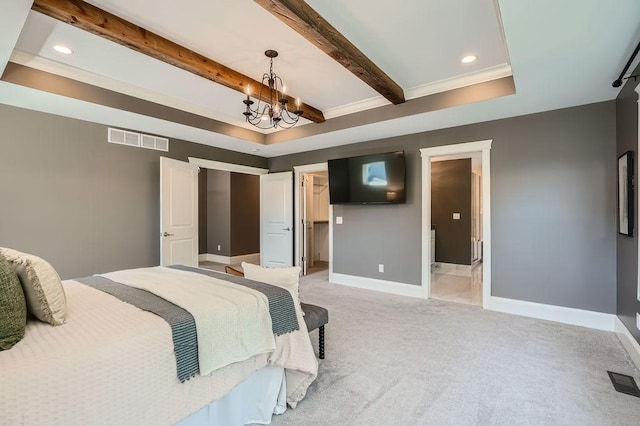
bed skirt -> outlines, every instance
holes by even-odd
[[[212,425],[241,426],[249,424],[271,424],[272,414],[283,414],[286,410],[286,382],[283,367],[265,366],[253,374],[220,399],[201,409],[179,423],[178,426],[208,426]]]

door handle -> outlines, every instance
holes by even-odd
[[[166,232],[165,232],[161,235],[164,237],[174,236],[174,234]]]
[[[292,229],[289,227],[281,229],[284,231],[289,231]]]

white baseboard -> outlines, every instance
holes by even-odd
[[[411,297],[423,298],[423,288],[419,285],[414,285],[363,277],[349,275],[337,273],[330,273],[330,283],[337,284],[382,292]]]
[[[615,331],[615,327],[616,315],[592,311],[537,303],[491,296],[489,300],[485,300],[483,305],[484,309],[535,318],[608,331]]]
[[[627,351],[631,359],[635,363],[636,367],[640,369],[640,345],[631,334],[622,321],[616,316],[615,327],[615,331],[620,341]]]
[[[208,261],[226,264],[239,264],[243,262],[253,263],[256,264],[260,264],[260,253],[256,253],[231,257],[212,254],[201,254],[197,257],[199,261]]]

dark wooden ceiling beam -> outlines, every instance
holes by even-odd
[[[405,102],[404,93],[401,87],[396,83],[383,71],[327,21],[312,8],[302,0],[253,0],[290,27],[343,66],[395,105]]]
[[[251,88],[254,97],[258,96],[260,86],[264,87],[262,100],[268,102],[268,86],[221,64],[112,14],[80,0],[35,0],[31,9],[39,12],[137,51],[242,93],[246,93],[247,86]],[[303,112],[303,117],[317,123],[325,122],[324,114],[319,110],[301,102],[300,108]],[[290,104],[295,104],[295,97],[287,95]]]

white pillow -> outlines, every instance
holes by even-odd
[[[250,263],[242,262],[242,267],[244,272],[244,276],[248,279],[278,286],[286,289],[290,291],[295,301],[299,306],[299,279],[301,271],[300,267],[263,267]]]
[[[16,250],[0,247],[0,251],[9,262],[18,276],[25,295],[28,311],[38,319],[53,325],[59,325],[64,324],[66,317],[66,296],[59,276],[53,267],[46,261],[36,256],[20,252]]]

